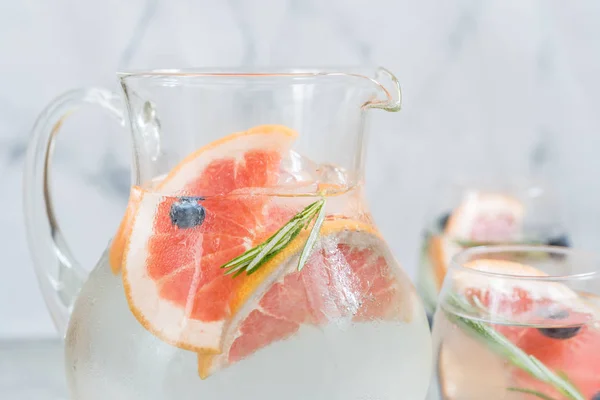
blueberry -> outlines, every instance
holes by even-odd
[[[444,231],[448,222],[448,221],[450,217],[452,215],[448,212],[439,217],[438,222],[438,226],[440,230],[440,231]]]
[[[541,333],[546,336],[550,338],[563,340],[573,338],[581,330],[581,326],[570,326],[572,327],[548,328],[538,328]],[[550,319],[557,320],[565,319],[569,316],[569,312],[565,310],[562,310],[549,316]]]
[[[430,331],[433,327],[433,321],[434,323],[433,315],[429,314],[427,314],[427,317],[429,325]]]
[[[198,202],[205,199],[199,197],[180,197],[176,202],[171,205],[170,214],[171,223],[181,229],[193,228],[202,224],[205,218],[206,213],[204,207]]]
[[[571,246],[570,241],[567,235],[562,235],[551,238],[547,241],[547,245],[554,246],[569,247]]]
[[[559,235],[561,236],[556,236],[551,238],[545,243],[550,246],[569,247],[571,246],[570,240],[568,236],[566,235]],[[551,253],[550,256],[554,259],[564,259],[566,255],[559,253]]]
[[[540,332],[544,335],[550,338],[557,339],[566,340],[564,339],[569,339],[577,335],[581,328],[581,326],[573,326],[575,327],[551,328],[539,328]]]
[[[600,400],[600,392],[599,392],[595,394],[591,399],[592,400]]]

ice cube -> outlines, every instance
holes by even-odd
[[[339,166],[331,164],[320,164],[317,170],[318,178],[318,182],[321,184],[330,185],[338,187],[343,187],[347,186],[349,182],[348,175],[347,171],[343,168]]]
[[[303,156],[291,149],[283,158],[281,164],[281,172],[279,180],[279,185],[284,186],[302,186],[316,182],[318,178],[317,169],[317,164],[308,158]]]
[[[278,185],[281,189],[306,192],[327,191],[338,191],[349,186],[350,182],[346,169],[330,163],[318,164],[306,157],[290,149],[281,161],[281,173],[279,178]]]

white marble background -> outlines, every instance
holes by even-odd
[[[174,0],[84,1],[66,0],[0,1],[0,86],[0,204],[5,211],[0,214],[0,337],[35,337],[56,335],[38,291],[25,241],[21,204],[21,173],[28,136],[35,117],[52,98],[65,90],[86,85],[102,85],[116,90],[114,71],[124,68],[216,66],[382,64],[395,72],[403,83],[405,104],[402,114],[375,114],[368,159],[368,194],[375,218],[411,276],[415,276],[419,236],[429,202],[437,195],[438,183],[459,168],[489,159],[488,148],[516,174],[523,173],[541,138],[552,138],[551,151],[556,156],[548,171],[564,205],[567,221],[577,246],[596,249],[600,234],[600,111],[600,1],[458,0],[454,1],[266,0],[244,1]],[[128,151],[124,131],[98,111],[83,111],[66,123],[57,147],[54,169],[55,195],[60,218],[67,237],[81,262],[91,267],[117,225],[125,204],[128,187]],[[93,144],[85,151],[81,144]]]

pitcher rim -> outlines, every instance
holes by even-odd
[[[324,66],[274,67],[201,67],[179,68],[161,68],[121,70],[115,73],[120,78],[152,76],[157,77],[208,77],[212,76],[227,77],[275,77],[279,76],[286,77],[292,76],[305,77],[323,75],[351,75],[368,77],[368,72],[376,72],[383,67],[377,66],[350,66]]]
[[[140,70],[126,70],[117,72],[117,76],[124,86],[128,80],[137,78],[146,79],[154,78],[158,81],[164,80],[171,85],[175,84],[177,79],[188,78],[221,78],[225,79],[236,78],[286,78],[295,79],[323,77],[347,77],[364,79],[375,85],[384,96],[368,100],[362,108],[377,108],[392,112],[396,112],[401,109],[402,99],[402,93],[398,79],[392,72],[382,66],[349,66],[333,66],[267,67],[258,66],[252,67],[212,67],[172,69],[168,68]],[[392,84],[388,89],[378,78],[385,74]]]

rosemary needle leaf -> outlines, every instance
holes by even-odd
[[[237,266],[248,262],[259,253],[263,246],[261,245],[262,246],[257,246],[247,251],[243,254],[233,259],[219,268],[221,268],[225,269]]]
[[[226,272],[225,271],[225,275],[229,275],[240,271],[244,272],[248,264],[248,262],[244,262],[246,263],[241,263],[237,265],[230,266]],[[233,275],[235,276],[239,275],[237,274]]]
[[[543,400],[556,400],[540,392],[534,390],[522,388],[509,387],[507,390],[512,392],[516,392],[533,395]]]
[[[299,233],[304,229],[304,225],[303,224],[299,224],[296,228],[296,229],[289,232],[273,249],[271,253],[277,253],[282,250],[290,243],[294,240]]]
[[[305,245],[299,258],[297,270],[301,271],[309,257],[316,241],[325,217],[325,200],[323,199],[320,205],[317,216],[311,231],[308,237]]]

